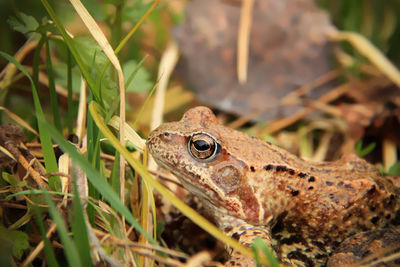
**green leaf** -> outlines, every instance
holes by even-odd
[[[18,14],[20,19],[19,21],[16,17],[10,17],[7,21],[14,30],[20,32],[24,34],[36,31],[39,26],[39,24],[35,18],[21,12]]]
[[[355,148],[355,150],[356,154],[360,157],[364,157],[369,154],[375,149],[376,145],[376,143],[371,143],[367,146],[364,148],[363,149],[363,144],[362,140],[360,140],[356,143]]]
[[[14,230],[9,230],[3,226],[0,225],[0,250],[1,252],[5,252],[12,253],[12,255],[18,259],[20,259],[24,251],[25,250],[29,247],[28,236],[26,233],[20,231]]]
[[[399,176],[400,174],[400,161],[397,162],[390,167],[388,171],[388,174],[392,175],[396,175]]]
[[[135,60],[130,60],[124,64],[123,68],[124,78],[125,76],[126,90],[128,92],[140,92],[147,91],[151,89],[153,85],[150,74],[148,72],[145,68],[141,66],[142,61],[138,64]]]
[[[93,67],[97,69],[95,71],[91,70],[92,73],[100,73],[101,67],[105,65],[108,60],[106,56],[99,45],[98,45],[96,41],[88,37],[75,37],[72,41],[74,46],[77,50],[80,57],[83,61],[87,69],[91,69]],[[94,63],[93,61],[94,58]]]
[[[48,82],[50,98],[50,102],[52,110],[53,116],[53,122],[58,130],[62,132],[61,118],[59,110],[58,96],[56,90],[56,86],[54,76],[52,60],[50,54],[50,44],[48,38],[46,41],[46,69],[48,76]]]

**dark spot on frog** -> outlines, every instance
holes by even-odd
[[[299,174],[298,172],[298,177],[300,178],[304,178],[308,175],[305,173],[300,172]]]
[[[331,193],[330,192],[329,197],[331,200],[334,200],[334,195],[335,194]]]
[[[296,259],[300,261],[304,262],[304,266],[314,266],[314,265],[313,261],[304,254],[298,249],[295,251],[290,252],[287,256],[290,259]]]
[[[286,211],[282,213],[277,217],[275,225],[273,226],[271,230],[272,234],[276,234],[284,230],[284,225],[283,221],[287,215],[288,213],[288,211]]]
[[[253,172],[255,172],[255,167],[254,166],[250,166],[250,170]]]
[[[374,224],[376,225],[380,218],[378,217],[380,216],[374,216],[376,217],[372,217],[370,221]]]
[[[330,181],[326,181],[326,185],[331,186],[333,185],[333,182]]]
[[[234,233],[231,237],[236,240],[239,240],[240,236],[238,233]]]
[[[371,205],[370,207],[369,205],[369,210],[373,212],[374,211],[376,210],[376,206],[375,205]]]
[[[285,171],[288,169],[284,166],[279,166],[279,165],[275,167],[275,169],[277,172],[281,171]]]
[[[339,181],[341,182],[337,182],[339,183],[336,185],[341,186],[344,184],[343,181]]]
[[[299,194],[299,190],[292,190],[291,192],[292,196],[297,196]]]
[[[308,180],[308,182],[314,182],[315,181],[315,177],[314,176],[310,176]]]
[[[285,244],[290,245],[296,243],[300,243],[304,245],[307,245],[307,243],[305,239],[300,235],[293,235],[287,238],[283,238],[280,242],[281,244]]]
[[[309,190],[313,190],[314,188],[315,187],[311,186],[307,189]]]
[[[351,189],[352,187],[352,185],[350,184],[345,184],[344,187],[348,189]]]
[[[376,186],[374,185],[372,185],[371,188],[366,191],[366,195],[371,195],[375,193],[376,191]]]
[[[395,203],[394,199],[395,201],[395,197],[392,193],[390,196],[390,197],[387,198],[383,200],[384,209],[385,208],[391,208]]]
[[[265,165],[264,168],[266,171],[272,170],[273,168],[273,166],[269,164],[267,165]]]
[[[267,141],[265,142],[269,145],[272,145],[271,142]]]
[[[310,242],[312,243],[312,244],[317,247],[322,251],[326,251],[325,247],[327,246],[323,243],[324,242],[314,240]]]
[[[227,232],[231,231],[233,228],[232,226],[229,226],[225,228],[224,231]]]
[[[295,173],[296,172],[292,169],[288,169],[288,171],[290,175],[294,175]]]
[[[391,218],[391,214],[388,214],[384,217],[389,220]]]

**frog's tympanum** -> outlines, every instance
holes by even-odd
[[[316,163],[303,160],[276,146],[269,143],[219,124],[211,110],[205,107],[199,107],[188,110],[180,121],[163,124],[152,132],[147,141],[148,148],[157,163],[177,176],[185,187],[202,201],[207,210],[213,217],[218,227],[247,246],[257,237],[262,238],[272,249],[282,264],[297,266],[322,266],[353,262],[372,251],[364,251],[362,256],[357,250],[361,242],[374,234],[367,234],[380,229],[388,229],[397,233],[394,227],[400,224],[400,206],[399,195],[400,178],[381,175],[375,167],[354,155],[347,155],[336,161]],[[254,265],[252,261],[234,251],[225,265]],[[400,241],[399,235],[393,234],[399,245]],[[335,250],[339,251],[335,260]],[[378,239],[377,243],[384,245]]]

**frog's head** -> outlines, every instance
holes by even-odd
[[[261,214],[260,204],[246,178],[250,168],[246,161],[246,156],[249,150],[247,146],[252,142],[262,142],[242,133],[220,125],[211,110],[205,107],[198,107],[188,110],[180,121],[168,123],[162,125],[149,134],[147,145],[150,152],[158,164],[164,167],[176,175],[187,189],[201,199],[209,209],[219,211],[217,216],[225,214],[236,219],[255,224],[261,221],[265,214]],[[224,225],[223,218],[216,218],[217,222]]]

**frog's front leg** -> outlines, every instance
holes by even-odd
[[[257,227],[252,225],[245,224],[236,227],[225,233],[238,241],[238,242],[247,247],[250,248],[251,244],[255,241],[255,239],[259,238],[264,241],[267,246],[273,253],[276,258],[278,257],[274,250],[272,246],[272,239],[269,230],[265,228],[261,227]],[[253,258],[246,256],[235,250],[230,250],[230,258],[223,264],[227,267],[241,266],[242,267],[250,267],[257,266]]]

